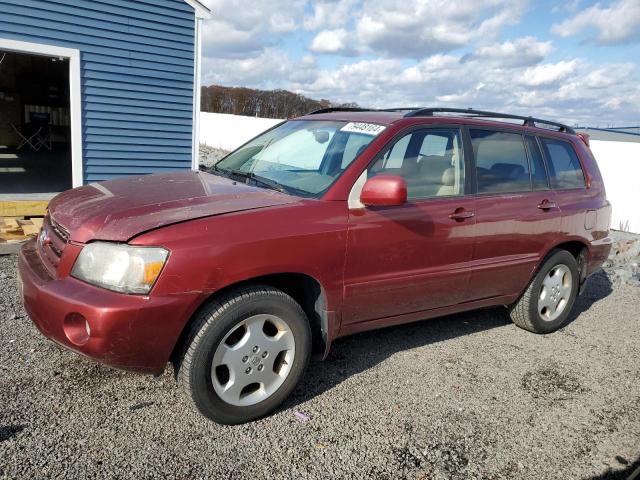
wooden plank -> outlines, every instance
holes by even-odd
[[[21,228],[14,230],[4,232],[0,232],[0,239],[1,239],[9,243],[12,242],[25,240],[26,237]]]
[[[3,218],[3,223],[7,230],[12,230],[17,229],[19,225],[16,219],[15,218],[7,217],[8,218]]]
[[[25,236],[34,236],[38,234],[40,229],[40,228],[34,225],[35,224],[26,225],[28,224],[24,224],[20,226]]]
[[[41,216],[45,215],[47,206],[49,202],[45,200],[38,201],[24,200],[18,201],[0,201],[0,216],[7,217]]]
[[[32,218],[31,219],[32,223],[39,229],[41,229],[43,224],[43,220],[45,220],[41,217],[34,217]]]
[[[0,217],[0,244],[7,244],[23,242],[29,238],[38,235],[42,227],[43,219],[42,217],[33,217],[29,219],[9,217]]]

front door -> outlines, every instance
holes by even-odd
[[[368,178],[380,174],[400,175],[405,178],[408,188],[408,203],[393,207],[370,207],[350,211],[345,274],[343,324],[350,324],[423,311],[455,304],[465,300],[470,275],[469,270],[474,240],[474,202],[472,197],[466,195],[466,170],[461,130],[457,128],[421,128],[400,136],[392,145],[381,153],[367,172]]]

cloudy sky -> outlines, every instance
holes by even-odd
[[[640,124],[640,0],[587,1],[502,0],[205,0],[213,11],[212,19],[205,22],[203,42],[203,83],[266,89],[285,88],[317,99],[324,98],[339,102],[356,102],[362,106],[383,107],[424,105],[487,108],[549,117],[564,121],[595,126]]]

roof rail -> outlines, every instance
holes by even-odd
[[[421,107],[403,107],[380,109],[369,108],[355,107],[327,107],[321,109],[310,112],[308,115],[321,114],[325,113],[338,112],[398,112],[419,110]]]
[[[470,109],[442,108],[422,108],[408,112],[403,116],[407,117],[432,116],[439,113],[457,113],[469,116],[505,119],[516,119],[524,121],[523,125],[528,126],[536,126],[536,124],[550,125],[557,128],[561,132],[575,134],[575,131],[569,126],[559,123],[529,116],[525,116],[478,110]]]
[[[423,107],[397,107],[393,108],[388,108],[379,110],[379,111],[388,112],[396,112],[409,111],[413,111],[421,109]]]
[[[311,115],[327,113],[336,112],[361,112],[372,111],[372,109],[355,107],[328,107],[312,111],[306,115]]]

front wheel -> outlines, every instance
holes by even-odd
[[[311,334],[308,321],[302,309],[290,296],[279,290],[269,287],[256,286],[236,291],[216,302],[206,305],[200,312],[192,328],[190,341],[179,368],[179,377],[196,407],[206,417],[223,424],[239,424],[264,416],[272,411],[287,398],[301,378],[309,360],[311,348]]]
[[[510,315],[513,322],[520,327],[535,333],[550,333],[562,327],[566,321],[575,302],[579,286],[579,274],[577,261],[570,253],[564,250],[556,250],[548,256],[522,296],[511,308]]]

